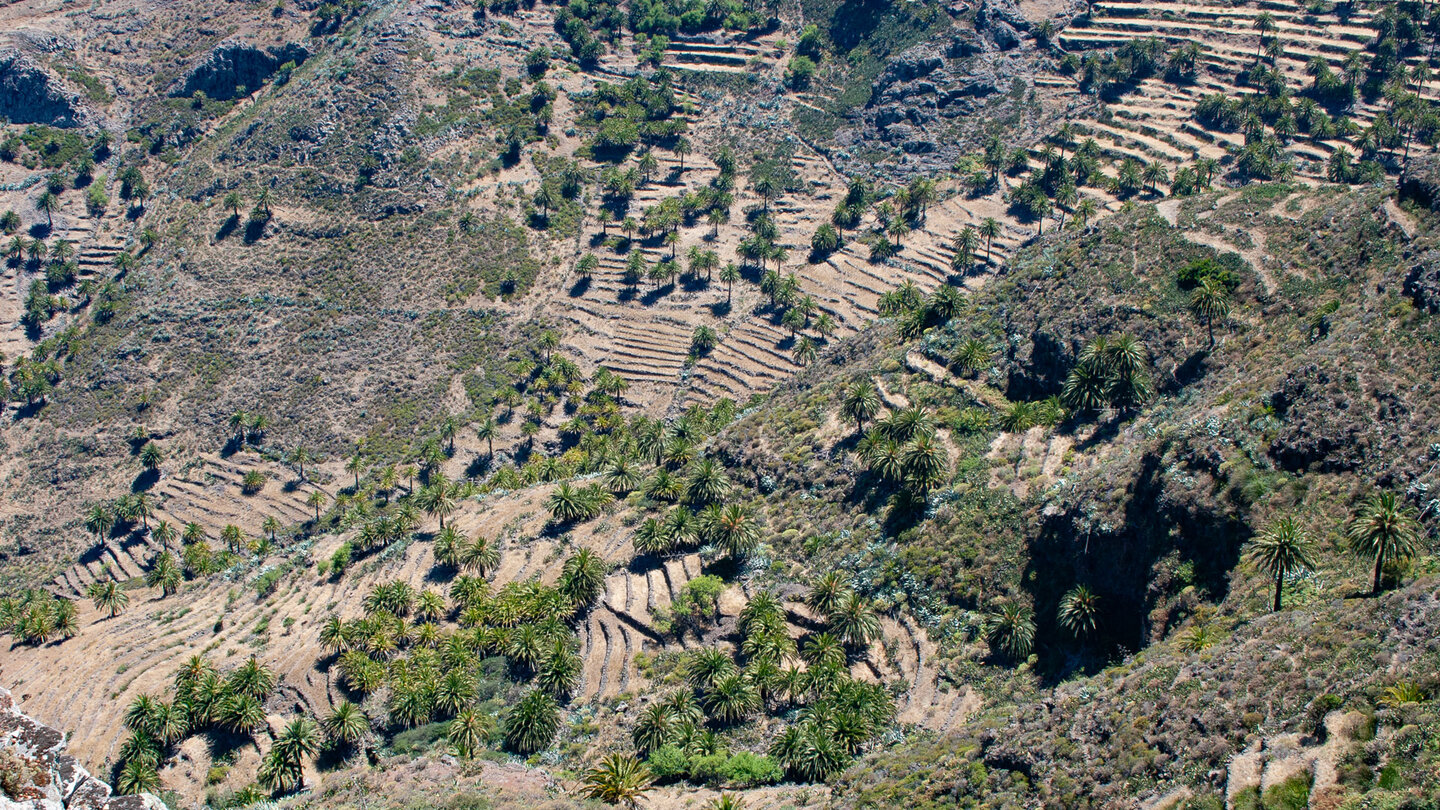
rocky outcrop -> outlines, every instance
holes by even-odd
[[[1411,298],[1416,308],[1434,314],[1440,311],[1440,252],[1426,253],[1422,260],[1412,266],[1403,284],[1404,294]]]
[[[17,124],[36,123],[65,128],[81,127],[91,123],[92,116],[77,94],[66,89],[55,75],[17,48],[0,48],[0,117]]]
[[[66,740],[62,733],[38,722],[20,712],[10,692],[0,687],[0,810],[166,810],[162,801],[150,794],[115,796],[108,785],[90,774],[75,758],[65,754]]]
[[[171,90],[171,96],[189,96],[199,91],[213,99],[230,100],[248,95],[256,90],[282,66],[290,62],[300,64],[309,56],[309,52],[303,45],[295,43],[264,49],[240,40],[226,40],[218,45]]]
[[[990,135],[987,122],[999,119],[1009,120],[1008,139],[1023,144],[1052,129],[1055,121],[1075,115],[1079,101],[1029,97],[1036,88],[1034,77],[1052,72],[1054,55],[1051,48],[1037,47],[1033,32],[1039,20],[1027,18],[1015,0],[980,0],[968,18],[969,6],[950,9],[955,22],[947,31],[890,58],[884,71],[875,80],[869,101],[850,126],[836,132],[836,151],[831,157],[844,172],[864,174],[872,170],[875,153],[890,153],[895,163],[888,168],[901,174],[925,174],[949,169],[961,155],[974,153]],[[1059,26],[1085,8],[1081,0],[1069,0],[1047,8],[1059,9],[1054,18]]]
[[[1289,375],[1269,400],[1283,425],[1270,446],[1270,455],[1281,468],[1292,471],[1336,472],[1360,469],[1370,457],[1390,449],[1396,442],[1388,429],[1398,430],[1408,412],[1407,406],[1390,392],[1372,389],[1366,392],[1355,374],[1310,364]]]

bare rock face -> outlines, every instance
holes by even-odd
[[[19,124],[35,123],[64,128],[88,126],[93,118],[76,93],[67,90],[56,76],[19,49],[7,48],[0,50],[0,117]]]
[[[290,62],[301,64],[310,54],[303,45],[293,43],[281,47],[264,49],[240,40],[226,40],[218,45],[171,90],[171,96],[184,97],[202,90],[210,99],[229,100],[252,94],[283,65]]]
[[[165,810],[165,805],[154,795],[114,796],[109,786],[93,776],[72,757],[65,754],[65,738],[63,734],[30,718],[19,711],[10,692],[0,687],[0,810]]]

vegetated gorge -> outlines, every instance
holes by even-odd
[[[1440,5],[1416,0],[272,0],[15,0],[0,7],[0,807],[29,809],[288,808],[1039,808],[1421,810],[1440,807],[1440,393]]]

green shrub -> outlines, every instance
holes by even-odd
[[[1310,785],[1310,776],[1307,772],[1295,776],[1279,784],[1274,785],[1264,792],[1262,807],[1266,810],[1307,810],[1309,805]]]
[[[758,755],[747,751],[734,754],[726,764],[725,784],[735,788],[748,788],[764,785],[774,784],[780,781],[784,775],[782,768],[770,756]]]
[[[445,739],[448,726],[447,722],[434,722],[403,731],[395,735],[391,742],[390,748],[397,754],[413,754],[417,755],[434,748],[437,744]]]
[[[1200,285],[1206,280],[1212,279],[1224,286],[1232,292],[1240,283],[1239,273],[1225,259],[1234,255],[1228,254],[1218,261],[1208,257],[1190,262],[1177,272],[1177,282],[1182,289],[1190,289]]]
[[[656,781],[662,783],[683,778],[689,773],[689,760],[680,748],[671,743],[657,749],[651,753],[646,762],[648,768]]]

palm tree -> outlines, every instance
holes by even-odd
[[[314,509],[315,521],[318,523],[320,519],[320,508],[326,504],[327,496],[323,491],[316,489],[310,493],[305,502]]]
[[[163,596],[169,596],[178,591],[182,576],[181,568],[173,554],[168,551],[162,551],[153,561],[150,569],[145,576],[147,586],[161,588]]]
[[[241,529],[237,526],[233,524],[228,524],[221,530],[221,539],[225,542],[228,549],[232,552],[237,553],[244,542],[244,535]]]
[[[1091,197],[1085,196],[1080,198],[1075,208],[1075,215],[1081,219],[1082,226],[1088,226],[1088,220],[1097,214],[1099,206],[1095,199]]]
[[[50,191],[47,191],[41,195],[36,204],[37,208],[45,213],[47,217],[47,223],[49,227],[53,228],[53,213],[59,209],[60,205],[58,197]]]
[[[991,260],[993,240],[1001,231],[1000,223],[994,217],[986,217],[982,222],[979,231],[982,236],[986,239],[986,266],[990,264]]]
[[[483,535],[477,534],[461,552],[459,562],[466,571],[474,571],[484,577],[499,564],[500,554],[496,543]]]
[[[807,366],[815,360],[818,354],[817,348],[813,338],[808,335],[801,335],[796,343],[792,353],[795,364],[802,366]]]
[[[104,536],[114,526],[114,516],[110,510],[102,504],[93,504],[87,512],[84,525],[87,531],[94,533],[99,541],[103,542]]]
[[[980,236],[972,226],[966,225],[955,238],[952,244],[954,254],[951,261],[952,270],[963,273],[968,272],[974,263],[974,253],[979,244]]]
[[[224,197],[223,204],[225,207],[230,209],[232,213],[232,217],[238,218],[238,211],[243,201],[240,194],[235,191],[231,191]]]
[[[552,517],[557,523],[564,524],[572,523],[589,517],[591,512],[581,491],[573,486],[568,482],[561,482],[550,495],[545,504]]]
[[[447,732],[447,740],[459,756],[467,759],[473,757],[476,751],[482,748],[493,727],[493,721],[489,716],[471,708],[465,708],[458,712],[455,717],[449,724]]]
[[[985,343],[977,339],[969,339],[959,348],[953,363],[967,376],[976,374],[989,365],[992,355],[992,349]]]
[[[450,483],[441,475],[437,474],[434,481],[417,495],[417,501],[416,506],[430,515],[438,518],[441,530],[445,527],[445,518],[454,512],[458,506],[457,500],[458,488]]]
[[[1022,661],[1028,657],[1033,647],[1035,628],[1033,613],[1028,607],[1014,603],[1008,603],[990,618],[987,637],[993,649],[1015,661]]]
[[[343,698],[322,722],[322,729],[334,747],[352,747],[358,744],[370,730],[369,720],[359,706]]]
[[[758,546],[760,538],[760,529],[754,518],[738,504],[731,504],[718,511],[709,529],[712,542],[732,558],[739,559],[751,553]]]
[[[679,169],[683,174],[684,170],[684,159],[691,151],[691,145],[688,139],[681,137],[676,140],[672,150],[678,159],[679,163]]]
[[[298,474],[301,481],[305,481],[305,464],[311,462],[313,458],[312,454],[303,445],[295,448],[290,454],[290,462],[296,465]]]
[[[715,679],[706,692],[702,702],[711,717],[723,724],[732,724],[738,722],[761,707],[761,702],[755,686],[743,673],[732,671]]]
[[[837,571],[831,571],[824,575],[814,583],[806,595],[805,600],[807,605],[821,614],[828,617],[838,606],[845,594],[849,593],[850,589],[844,575]]]
[[[1285,517],[1278,520],[1253,540],[1247,551],[1247,557],[1261,568],[1274,582],[1273,612],[1281,610],[1284,579],[1287,575],[1313,568],[1313,542],[1308,533],[1291,517]]]
[[[1142,171],[1142,181],[1149,186],[1152,194],[1159,194],[1158,185],[1167,182],[1169,178],[1169,173],[1165,165],[1157,160],[1147,164]]]
[[[318,732],[315,724],[307,718],[302,717],[290,722],[276,739],[274,745],[261,763],[257,776],[259,784],[269,790],[287,792],[300,787],[303,782],[303,759],[314,755],[318,749]]]
[[[588,605],[594,602],[603,587],[607,567],[602,559],[590,548],[582,548],[566,560],[562,567],[559,590],[576,605]]]
[[[723,467],[714,458],[703,458],[695,464],[687,483],[687,499],[693,504],[704,504],[717,502],[724,499],[730,490],[730,483]]]
[[[519,754],[528,755],[542,750],[550,745],[560,725],[559,707],[552,695],[542,689],[533,689],[518,703],[506,719],[504,737],[507,744]]]
[[[128,605],[129,599],[128,594],[121,590],[116,582],[112,581],[100,582],[92,582],[87,591],[87,596],[93,601],[94,607],[98,610],[106,610],[111,618],[123,612]]]
[[[622,804],[630,808],[638,807],[640,798],[649,787],[653,778],[646,766],[633,756],[612,753],[585,774],[585,795],[589,798],[601,800],[609,804]]]
[[[1380,594],[1384,566],[1387,561],[1407,559],[1416,553],[1418,525],[1413,508],[1399,499],[1394,493],[1386,491],[1373,495],[1362,504],[1353,517],[1347,530],[1347,536],[1356,555],[1365,558],[1373,558],[1372,594]]]
[[[877,390],[870,379],[865,378],[856,381],[848,387],[842,404],[842,410],[847,418],[855,420],[857,427],[857,433],[863,431],[865,422],[873,418],[879,412],[880,404]]]
[[[1206,324],[1208,336],[1208,347],[1213,349],[1215,343],[1213,326],[1216,320],[1228,317],[1230,310],[1230,302],[1229,291],[1224,285],[1212,278],[1206,278],[1192,293],[1190,301],[1190,310]]]
[[[1074,586],[1062,597],[1057,610],[1057,622],[1065,629],[1078,638],[1086,637],[1096,632],[1099,616],[1099,597],[1084,584]]]
[[[1259,60],[1265,37],[1277,30],[1273,15],[1268,11],[1261,11],[1255,18],[1252,24],[1253,28],[1258,32],[1257,48],[1255,57],[1257,61]]]
[[[843,595],[834,609],[829,615],[829,629],[847,646],[853,648],[863,648],[880,637],[881,630],[878,617],[869,602],[851,591]]]
[[[153,765],[141,758],[135,758],[127,760],[122,770],[116,784],[118,791],[124,795],[133,795],[160,790],[160,782],[158,774]]]

